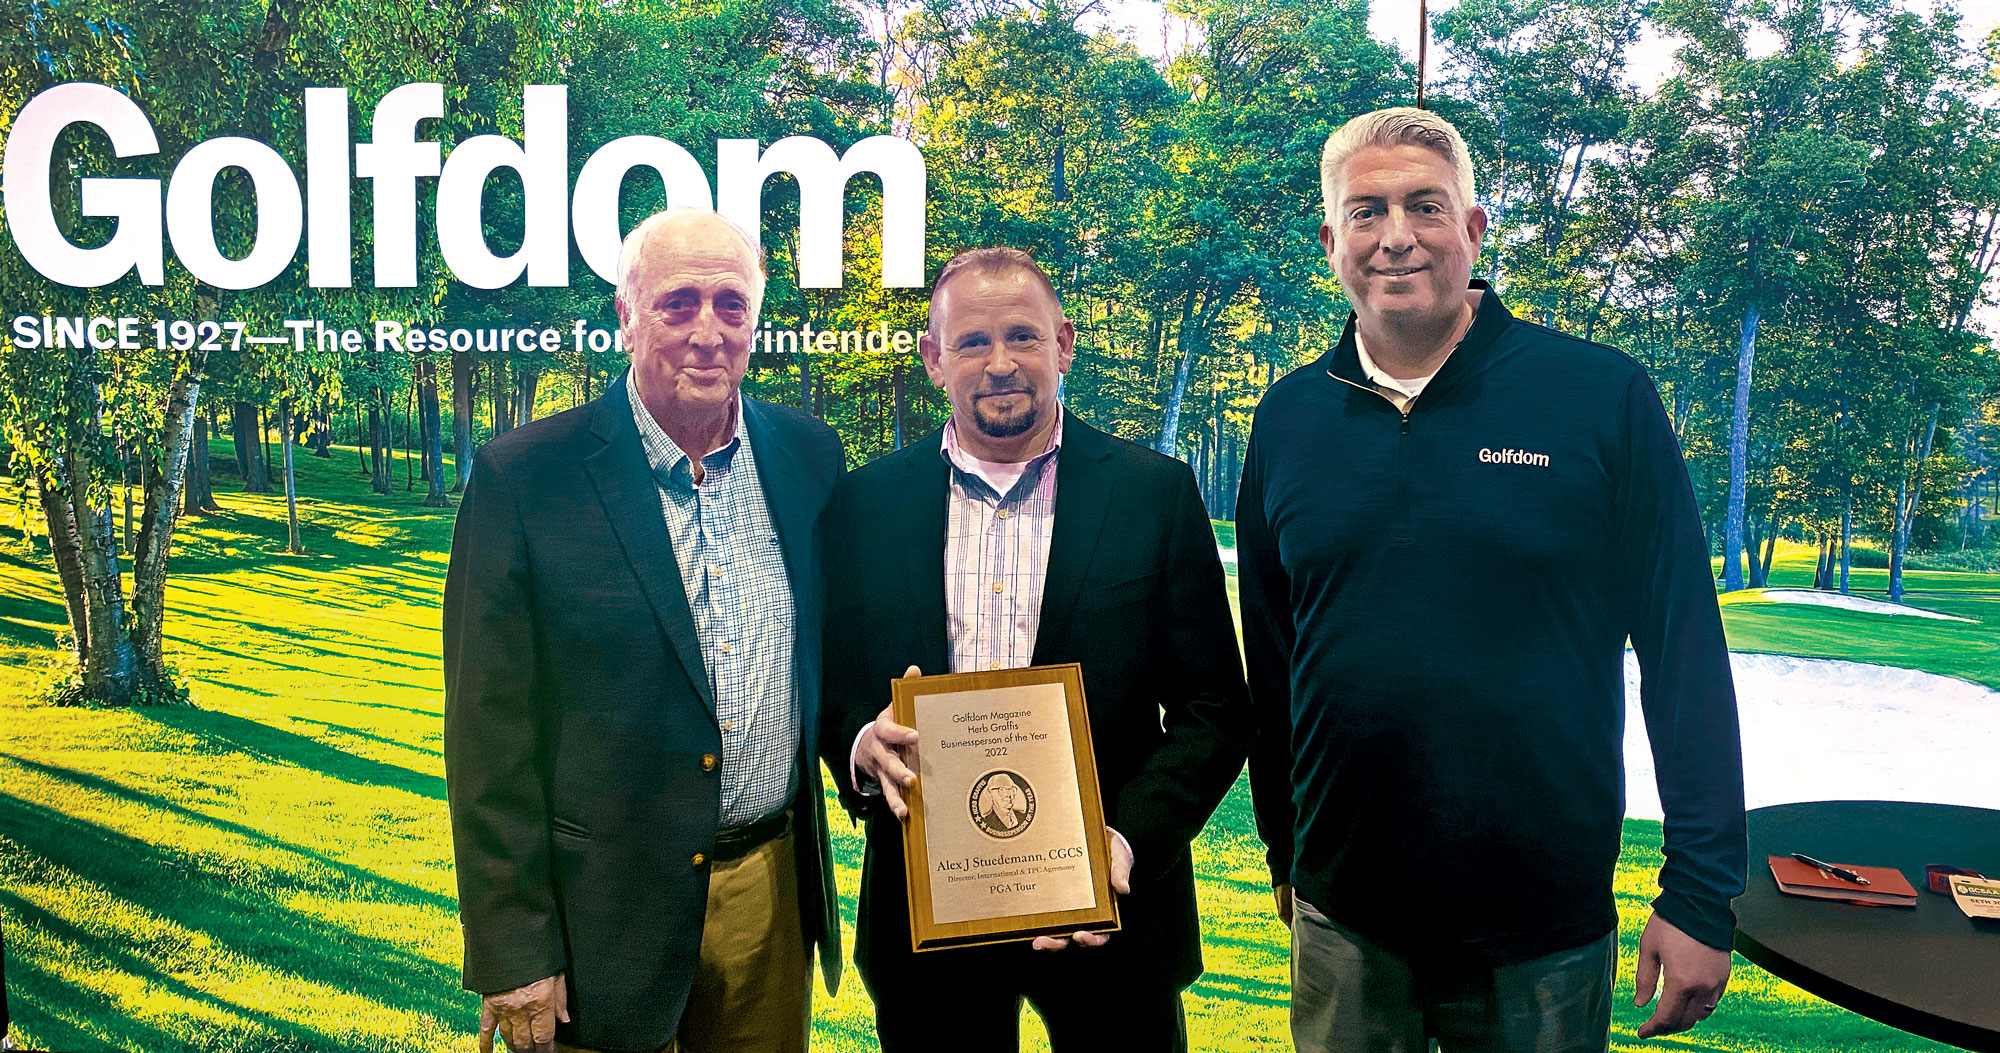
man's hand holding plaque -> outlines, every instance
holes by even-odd
[[[893,705],[884,708],[874,721],[864,727],[856,741],[852,755],[857,785],[866,785],[859,776],[864,775],[879,789],[886,803],[899,820],[907,819],[909,812],[901,791],[916,782],[916,773],[909,767],[915,760],[918,738],[917,730],[896,723],[893,718]],[[917,677],[922,675],[918,666],[910,665],[902,676]]]
[[[1130,879],[1133,862],[1133,855],[1125,839],[1114,830],[1107,826],[1108,846],[1111,856],[1111,888],[1121,895],[1131,894]],[[1040,936],[1034,939],[1031,946],[1038,951],[1059,951],[1067,949],[1074,942],[1086,947],[1100,947],[1110,940],[1110,935],[1078,930],[1072,937]]]
[[[1044,952],[1103,945],[1118,924],[1115,894],[1129,893],[1132,854],[1128,844],[1104,825],[1080,675],[1075,665],[925,678],[913,664],[894,685],[895,701],[859,733],[850,753],[857,785],[877,789],[905,829],[905,861],[910,887],[913,949],[1025,940]],[[931,809],[923,806],[926,786],[933,794]]]

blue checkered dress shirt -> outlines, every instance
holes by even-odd
[[[734,438],[701,459],[704,481],[694,484],[689,456],[659,427],[628,378],[626,386],[645,453],[650,465],[716,703],[716,716],[722,742],[720,823],[725,826],[741,825],[778,813],[790,803],[801,731],[793,659],[795,613],[781,545],[762,489],[739,397]]]

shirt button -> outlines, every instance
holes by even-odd
[[[698,852],[693,854],[691,861],[692,867],[699,868],[705,865],[707,861],[707,857],[704,853]]]
[[[996,580],[993,584],[993,591],[998,594],[1003,592],[1003,584]]]
[[[726,641],[719,644],[719,653],[728,654],[732,653],[732,645]]]
[[[998,670],[1000,667],[1000,662],[994,661],[989,664],[989,670]]]
[[[716,756],[712,753],[703,755],[700,761],[701,767],[704,772],[711,772],[717,767],[718,761]]]
[[[720,724],[720,729],[726,732],[734,730],[734,720],[723,720]]]
[[[1006,519],[1009,514],[1008,510],[1004,508],[998,510],[996,514],[999,519]]]

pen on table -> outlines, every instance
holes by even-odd
[[[1851,870],[1826,863],[1801,853],[1792,853],[1791,857],[1800,862],[1816,868],[1830,876],[1862,885],[1872,884],[1865,878]]]

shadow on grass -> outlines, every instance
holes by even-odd
[[[335,659],[348,659],[405,669],[437,670],[441,661],[441,654],[387,646],[365,632],[345,631],[329,633],[293,623],[262,622],[245,618],[230,617],[216,612],[176,610],[173,616],[183,622],[198,620],[210,623],[241,627],[227,633],[228,637],[241,640],[253,634],[261,634],[281,641],[284,648],[322,654]],[[377,654],[412,656],[422,661],[408,662],[386,657]],[[360,628],[375,630],[379,626],[372,622]],[[352,650],[343,650],[331,644],[344,643]]]
[[[336,679],[347,680],[375,687],[385,686],[421,690],[434,690],[439,686],[438,682],[415,683],[342,673],[319,667],[284,662],[272,657],[224,647],[216,644],[193,640],[178,634],[168,634],[168,640],[181,647],[195,648],[220,654],[248,664],[267,666]]]
[[[313,849],[285,841],[233,821],[211,816],[158,796],[85,772],[2,753],[0,758],[41,775],[148,808],[160,810],[187,821],[218,829],[260,846],[285,852],[341,875],[350,887],[347,892],[350,899],[420,904],[456,916],[458,905],[455,897],[432,892],[331,857]]]
[[[136,714],[176,730],[206,739],[227,752],[248,754],[273,765],[301,768],[354,784],[396,789],[440,801],[446,799],[443,777],[350,754],[307,737],[227,713],[187,709],[159,709],[147,707],[131,710]]]
[[[32,903],[0,892],[24,927],[38,929],[43,937],[63,942],[125,975],[144,978],[152,994],[167,993],[237,1018],[232,1025],[218,1028],[212,1020],[203,1019],[189,1030],[193,1033],[172,1039],[155,1038],[129,1047],[140,1050],[175,1048],[213,1050],[250,1048],[304,1053],[354,1048],[376,1048],[363,1040],[341,1041],[307,1026],[217,997],[163,971],[159,964],[113,940],[88,931]],[[159,1034],[157,1030],[129,1019],[129,1011],[109,1010],[90,1019],[91,1025],[128,1024]],[[62,984],[68,989],[61,1004],[75,1005],[74,993],[86,990],[75,984]],[[97,992],[90,991],[100,1001],[110,1001]],[[55,1046],[50,1048],[86,1048]]]
[[[1200,997],[1257,1006],[1289,1007],[1291,999],[1290,985],[1271,982],[1209,970],[1187,989],[1189,993]]]
[[[392,602],[441,610],[443,588],[440,565],[412,559],[389,562],[378,561],[364,565],[375,571],[391,571],[408,583],[406,588],[365,583],[356,576],[345,576],[339,582],[339,587],[344,590],[377,596]],[[324,589],[328,583],[323,579],[300,573],[294,567],[273,567],[265,572],[265,577],[296,582],[301,595]]]
[[[344,705],[378,709],[385,709],[435,717],[442,719],[443,713],[442,709],[427,709],[397,705],[388,703],[371,702],[343,699],[326,699],[326,701]]]
[[[12,1033],[33,1043],[28,1048],[48,1050],[171,1050],[187,1048],[184,1040],[132,1018],[129,1010],[98,991],[56,976],[10,946],[6,969]],[[19,899],[5,897],[10,904],[19,904]]]
[[[301,507],[301,542],[306,551],[302,556],[286,553],[289,531],[279,492],[274,516],[261,515],[255,506],[240,506],[187,523],[197,529],[176,532],[172,564],[174,570],[195,575],[298,564],[302,561],[357,566],[421,565],[420,561],[404,554],[413,547],[428,544],[429,540],[399,525],[370,544],[342,538],[333,532],[337,525],[367,514],[371,523],[381,522],[373,516],[388,509],[363,507],[344,512]],[[312,511],[334,511],[331,516],[309,515]],[[449,510],[438,510],[442,519],[449,520]]]
[[[183,674],[186,680],[207,684],[233,692],[239,692],[267,698],[281,697],[274,692],[249,687],[244,685],[210,677]],[[195,700],[199,704],[200,698]]]
[[[334,731],[340,734],[356,737],[395,747],[442,758],[443,752],[408,742],[360,730],[352,727],[336,723],[295,716],[290,718],[295,722],[317,725]]]
[[[47,626],[68,626],[68,612],[59,595],[45,597],[0,590],[0,642],[45,650],[53,649],[57,646],[58,630]]]
[[[31,802],[0,794],[0,828],[18,845],[50,865],[121,899],[127,906],[206,934],[219,949],[263,965],[270,972],[335,988],[399,1011],[430,1016],[469,1032],[474,1023],[474,1005],[460,991],[457,971],[399,946],[286,907],[285,900],[311,884],[295,875],[248,860],[189,853],[148,842]],[[121,1015],[114,1004],[100,1020]]]

